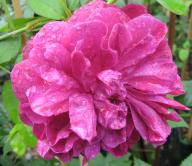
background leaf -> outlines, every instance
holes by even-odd
[[[36,144],[36,139],[32,134],[32,129],[27,126],[21,123],[19,123],[15,125],[11,130],[9,134],[9,138],[8,139],[12,148],[13,148],[13,150],[18,156],[22,156],[24,155],[27,148],[27,147],[31,147],[34,148]]]
[[[175,98],[176,100],[180,102],[189,107],[192,107],[192,81],[183,81],[183,85],[186,93],[183,95],[176,97]]]
[[[188,6],[183,2],[185,1],[179,0],[157,0],[160,4],[169,10],[179,15],[186,15],[188,10]]]
[[[43,16],[51,19],[55,19],[57,20],[66,18],[66,16],[63,8],[60,1],[62,0],[27,0],[28,5],[29,5],[34,12],[41,16]]]
[[[73,11],[78,8],[80,7],[80,0],[67,0],[68,4],[70,10]]]
[[[129,153],[128,154],[120,158],[116,158],[114,157],[110,154],[107,155],[105,163],[105,166],[131,166],[132,162],[133,161],[128,158],[132,155]]]
[[[0,64],[7,63],[11,61],[11,60],[15,58],[19,51],[21,47],[21,38],[19,37],[13,37],[15,38],[10,38],[0,41]]]
[[[188,128],[189,127],[187,123],[186,123],[184,119],[182,121],[178,122],[168,121],[168,123],[171,127],[172,128],[184,127]]]
[[[151,166],[151,165],[143,161],[138,158],[134,157],[134,166]]]
[[[13,93],[10,81],[6,81],[3,86],[2,98],[3,104],[5,108],[9,113],[9,117],[12,122],[17,123],[19,122],[18,111],[18,101],[14,94]]]
[[[192,164],[192,154],[188,156],[181,164],[181,166],[191,166]]]

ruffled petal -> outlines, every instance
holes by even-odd
[[[141,15],[146,14],[147,14],[147,10],[145,6],[144,5],[136,4],[128,4],[130,5],[125,5],[127,6],[123,7],[122,10],[125,14],[126,13],[127,16],[132,19]]]
[[[86,94],[76,93],[69,97],[69,115],[70,119],[71,129],[84,140],[86,140],[91,141],[96,135],[96,115],[93,104],[93,100],[91,96]]]
[[[131,104],[131,112],[133,119],[134,125],[135,123],[136,128],[143,138],[145,140],[157,145],[162,144],[166,141],[167,136],[170,134],[171,130],[166,121],[166,120],[161,117],[156,112],[156,111],[144,103],[139,101],[135,99],[130,96],[128,100]]]

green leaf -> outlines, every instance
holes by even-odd
[[[26,145],[33,148],[33,146],[34,148],[36,144],[36,140],[32,133],[32,132],[31,128],[21,123],[19,123],[15,125],[12,129],[9,134],[9,139],[11,139],[15,137],[15,135],[19,135],[17,134],[21,135],[23,140]]]
[[[189,49],[180,49],[179,52],[179,57],[181,60],[182,61],[186,61],[188,59],[189,53]]]
[[[13,150],[17,155],[21,157],[22,156],[25,154],[27,146],[26,148],[26,146],[22,139],[22,136],[20,135],[16,135],[10,142],[10,144]]]
[[[87,1],[89,0],[80,0],[80,4],[83,5],[89,2]]]
[[[143,161],[138,158],[134,157],[134,166],[151,166],[151,165]]]
[[[116,158],[114,157],[110,154],[108,154],[105,162],[105,166],[131,166],[132,164],[132,160],[128,159],[130,158],[130,153],[128,153],[128,154],[120,158]]]
[[[192,164],[192,154],[190,154],[187,158],[183,160],[180,166],[191,166]]]
[[[188,128],[188,124],[186,123],[184,119],[182,121],[178,122],[168,121],[168,123],[171,127],[172,128],[184,127]]]
[[[14,122],[14,123],[18,123],[19,122],[18,111],[18,101],[13,92],[12,89],[10,81],[6,81],[3,86],[2,98],[3,104],[6,110],[8,111],[10,120]]]
[[[80,0],[68,0],[69,8],[71,11],[75,11],[76,9],[80,7]]]
[[[66,166],[79,166],[80,164],[80,160],[78,159],[74,159]]]
[[[192,80],[188,81],[183,81],[183,85],[186,92],[185,94],[177,97],[175,97],[175,99],[183,104],[189,106],[187,107],[192,107]]]
[[[15,64],[20,63],[23,59],[23,55],[21,54],[19,54],[16,59],[15,62]]]
[[[14,37],[10,38],[0,41],[0,64],[7,63],[14,59],[18,53],[21,47],[21,38],[17,37],[12,38]]]
[[[14,164],[12,160],[7,156],[0,156],[0,165],[5,166],[13,166]]]
[[[3,147],[3,154],[4,156],[8,154],[8,153],[12,151],[12,149],[9,142],[7,141],[6,141]]]
[[[62,0],[27,0],[28,5],[31,7],[34,12],[41,16],[43,16],[51,19],[55,19],[57,20],[66,18],[66,16],[62,5],[60,1]]]
[[[97,166],[104,165],[105,158],[100,154],[98,155],[94,158],[94,159],[90,161],[88,165],[91,166]]]
[[[21,123],[19,123],[15,125],[10,132],[9,135],[8,139],[13,150],[18,156],[22,156],[24,155],[27,148],[28,147],[34,148],[36,144],[36,140],[34,136],[32,134],[31,128],[30,128],[27,126]]]
[[[179,15],[186,15],[188,10],[188,6],[182,1],[184,0],[157,0],[160,4],[169,10]]]

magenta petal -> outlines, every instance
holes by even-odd
[[[141,102],[130,97],[129,99],[132,103],[133,104],[138,106],[134,108],[136,109],[132,109],[131,114],[132,112],[133,120],[135,125],[139,125],[139,129],[138,127],[136,127],[138,130],[143,136],[142,135],[143,139],[144,139],[154,144],[156,144],[158,145],[165,142],[168,135],[170,134],[171,130],[166,121],[157,114],[156,111],[147,105]],[[138,123],[144,122],[142,123],[146,125],[144,125],[143,126]],[[144,128],[140,130],[140,127],[144,127],[145,126],[145,130]],[[139,118],[143,120],[142,121],[140,120],[139,119]],[[143,132],[144,131],[146,132]]]
[[[166,97],[162,96],[151,96],[153,97],[148,97],[149,102],[150,101],[153,101],[164,105],[171,108],[182,110],[190,110],[189,108],[176,101]]]
[[[48,61],[51,66],[61,70],[65,70],[66,72],[70,72],[71,69],[70,68],[71,64],[70,53],[62,44],[56,42],[56,43],[49,42],[51,43],[47,43],[45,47],[44,58],[47,62]]]
[[[11,80],[13,89],[16,95],[21,101],[26,102],[27,102],[27,99],[25,93],[27,89],[34,85],[42,83],[41,82],[41,80],[38,74],[41,72],[39,69],[40,68],[38,63],[33,60],[29,59],[31,60],[25,60],[23,61],[19,64],[15,65],[11,73]],[[41,69],[43,73],[44,68],[47,68],[45,64],[44,66],[41,66]]]
[[[52,151],[56,153],[66,153],[70,151],[73,147],[74,143],[78,140],[78,137],[77,136],[72,134],[72,136],[71,134],[68,138],[67,136],[67,139],[60,139],[55,145],[51,147]]]
[[[92,158],[96,157],[96,156],[100,151],[100,146],[98,142],[97,144],[95,144],[89,145],[85,147],[85,152],[84,152],[87,159],[88,160],[92,159]]]
[[[40,86],[40,87],[33,86],[27,90],[27,96],[32,109],[35,113],[40,115],[42,116],[46,116],[48,117],[53,115],[57,115],[68,111],[68,103],[67,98],[69,95],[68,93],[67,95],[65,88],[59,87],[54,86],[54,88],[49,86],[45,87]]]
[[[119,130],[106,130],[104,135],[103,140],[104,145],[108,147],[109,148],[114,148],[118,146],[120,144],[126,141],[126,131],[123,129]]]
[[[67,138],[69,135],[70,134],[69,129],[69,124],[68,126],[69,118],[68,113],[64,113],[57,116],[54,116],[50,117],[49,122],[47,124],[46,133],[47,139],[50,145],[55,145],[55,143],[57,143],[60,139]]]
[[[112,149],[109,149],[109,150],[113,155],[117,157],[121,157],[127,153],[128,151],[128,146],[127,142],[121,144],[117,147]]]
[[[122,11],[126,13],[128,16],[128,17],[132,19],[139,16],[140,15],[147,14],[147,11],[144,5],[136,4],[130,4],[122,8]]]
[[[75,94],[70,96],[69,99],[69,118],[70,116],[71,129],[78,135],[83,139],[86,140],[91,141],[96,135],[96,116],[95,111],[93,105],[93,100],[91,96],[86,94],[77,93]]]
[[[26,104],[21,104],[20,106],[20,110],[21,114],[23,114],[32,122],[36,124],[46,123],[47,120],[46,117],[44,117],[40,115],[37,114],[31,110],[30,105],[29,103],[24,103]]]
[[[39,140],[37,144],[37,145],[36,149],[40,156],[42,156],[44,159],[49,160],[53,157],[54,154],[53,153],[50,149],[50,148],[46,142],[45,141],[41,141]]]
[[[150,103],[150,106],[154,108],[156,111],[158,113],[162,116],[166,118],[168,120],[177,121],[175,122],[180,121],[182,120],[178,113],[174,111],[171,111],[164,107],[159,104],[152,102],[154,103]]]
[[[62,153],[57,155],[61,161],[63,161],[65,163],[69,163],[71,161],[72,157],[72,152],[67,152],[69,153]]]
[[[91,65],[90,60],[85,57],[84,57],[83,53],[76,50],[72,53],[72,71],[75,78],[81,81],[83,81],[85,78],[85,73],[86,73],[88,69]],[[78,65],[78,66],[76,65],[77,63]]]
[[[153,17],[149,15],[141,15],[131,20],[127,23],[127,27],[122,24],[118,24],[114,25],[113,29],[110,36],[109,37],[109,44],[113,49],[117,50],[122,54],[126,51],[130,50],[131,49],[141,42],[148,36],[150,35],[154,37],[154,40],[152,40],[153,44],[157,45],[164,39],[167,32],[167,28],[166,25]]]
[[[124,128],[126,125],[127,108],[125,104],[126,103],[121,103],[117,105],[109,103],[110,102],[105,101],[104,103],[98,103],[96,104],[99,112],[98,119],[99,123],[105,127],[111,129],[115,129],[115,130]]]

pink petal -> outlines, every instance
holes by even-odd
[[[45,137],[45,125],[43,124],[34,124],[33,127],[33,133],[39,140],[43,140]]]
[[[144,39],[150,35],[153,36],[154,40],[150,41],[152,42],[151,44],[149,40],[149,44],[151,45],[153,44],[157,46],[158,46],[159,43],[164,39],[167,32],[167,28],[166,25],[153,17],[149,15],[141,15],[129,21],[126,26],[122,24],[117,24],[114,26],[110,36],[109,37],[109,43],[110,47],[114,49],[119,51],[120,54],[124,53],[124,52],[129,50],[133,48],[138,44],[144,40]]]
[[[31,59],[29,60],[25,60],[20,63],[21,64],[16,64],[13,69],[11,73],[11,80],[13,89],[17,97],[23,102],[27,102],[27,99],[25,94],[26,90],[32,86],[37,84],[41,84],[41,80],[39,76],[39,72],[40,73],[47,69],[47,67],[45,63],[43,66],[38,66],[41,65],[37,62],[33,60],[35,59]]]
[[[118,146],[120,144],[126,141],[126,131],[124,129],[118,130],[111,130],[107,129],[109,130],[105,130],[105,134],[102,140],[104,145],[108,147],[109,148],[114,148]]]
[[[47,122],[46,133],[47,139],[50,145],[54,145],[60,140],[68,137],[70,133],[69,130],[69,118],[68,113],[65,113],[55,116],[50,117],[48,124]]]
[[[85,153],[84,151],[87,160],[94,159],[92,158],[96,157],[96,154],[97,156],[100,151],[100,145],[98,142],[97,144],[87,145],[85,148]]]
[[[136,4],[130,4],[122,8],[122,11],[126,13],[127,14],[129,18],[133,19],[134,18],[144,14],[147,14],[147,11],[144,5]]]
[[[68,139],[60,139],[55,145],[51,147],[52,151],[56,153],[66,153],[70,151],[73,147],[74,143],[78,140],[78,137],[75,135],[73,134],[68,137],[66,138]]]
[[[117,130],[118,129],[124,128],[126,125],[127,105],[126,107],[125,103],[121,103],[117,105],[109,103],[110,102],[105,101],[105,102],[96,104],[99,112],[98,119],[99,123],[105,127],[106,128],[113,129]]]
[[[63,153],[56,155],[60,158],[59,159],[65,163],[69,163],[72,159],[72,151],[71,151],[67,153]]]
[[[53,153],[50,149],[50,148],[46,142],[45,141],[41,141],[39,139],[37,145],[36,149],[40,156],[42,156],[44,159],[49,160],[53,157],[54,154]]]
[[[27,96],[32,110],[37,114],[48,117],[53,115],[57,115],[68,111],[68,103],[67,98],[69,95],[70,94],[66,94],[66,90],[64,88],[58,87],[44,87],[40,86],[36,87],[37,86],[33,86],[27,90]],[[64,94],[66,95],[63,95]]]
[[[31,110],[30,105],[29,103],[24,103],[26,104],[21,104],[20,106],[20,110],[21,114],[23,114],[32,122],[36,124],[39,124],[46,123],[47,120],[46,117],[44,117],[40,115],[37,114]]]
[[[165,142],[168,135],[170,134],[171,130],[170,128],[164,119],[163,119],[157,114],[155,110],[154,110],[150,107],[142,102],[139,101],[134,99],[131,97],[129,97],[129,101],[136,106],[130,110],[133,117],[134,125],[135,123],[136,128],[143,138],[151,143],[159,145],[160,144]]]
[[[71,128],[74,132],[82,138],[82,139],[90,141],[96,136],[96,116],[93,104],[93,100],[91,96],[87,94],[75,93],[75,94],[70,96],[69,99],[69,113]]]

